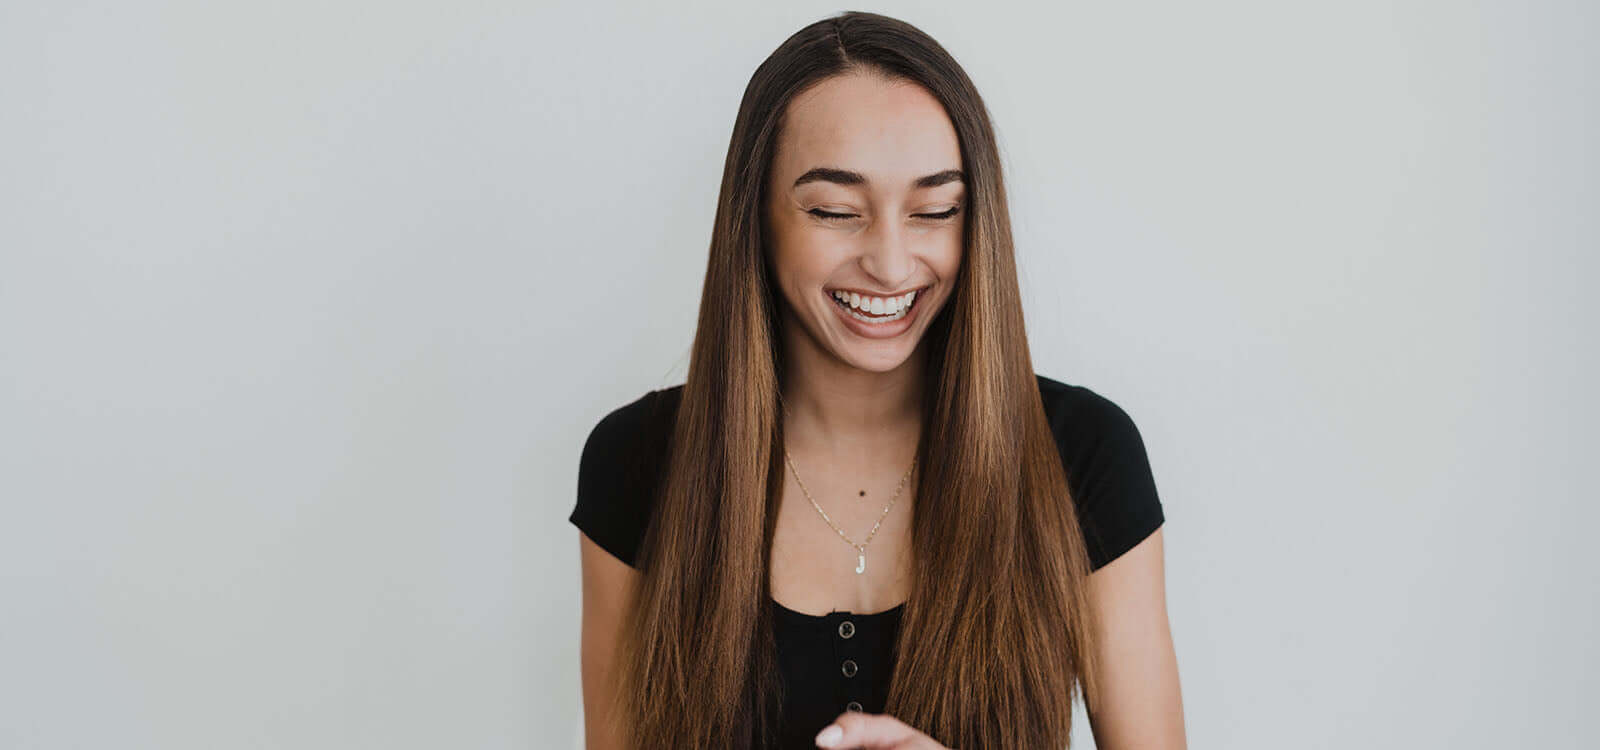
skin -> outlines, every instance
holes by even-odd
[[[905,601],[911,588],[909,535],[916,476],[913,472],[887,514],[883,513],[910,467],[921,431],[922,336],[953,290],[963,251],[965,184],[959,179],[918,188],[918,179],[959,171],[962,162],[956,133],[941,105],[920,87],[864,74],[827,79],[792,100],[769,174],[765,215],[771,265],[783,303],[787,371],[785,447],[794,464],[785,476],[772,548],[771,595],[786,607],[811,615],[841,610],[876,614]],[[829,292],[837,288],[882,295],[917,288],[910,328],[891,339],[860,336],[845,322]],[[867,570],[856,575],[857,553],[821,517],[801,489],[800,481],[849,539],[867,544]],[[859,174],[859,182],[801,179],[818,167]],[[818,213],[848,216],[829,220]],[[877,533],[866,537],[881,517]]]
[[[765,213],[771,265],[784,305],[787,374],[785,448],[796,465],[785,476],[772,550],[771,596],[785,606],[812,615],[839,609],[874,614],[904,602],[910,592],[909,535],[915,472],[886,516],[883,511],[912,460],[921,428],[923,333],[951,294],[961,262],[966,186],[959,180],[918,187],[917,179],[960,168],[961,156],[955,130],[938,101],[918,86],[852,73],[821,82],[792,100],[770,172]],[[1162,536],[1160,530],[1090,577],[1090,597],[1102,613],[1099,653],[1105,684],[1101,704],[1089,717],[1097,746],[1105,750],[1185,747],[1177,670],[1165,606]],[[581,661],[588,749],[621,748],[601,708],[614,683],[612,656],[628,587],[637,573],[580,533],[583,591]],[[885,293],[920,287],[914,324],[902,334],[888,339],[863,338],[842,321],[827,290],[836,288]],[[890,715],[844,712],[817,736],[818,747],[936,750],[944,746]],[[855,574],[856,554],[819,516],[800,488],[799,480],[845,534],[858,543],[881,517],[864,574]],[[819,167],[854,172],[859,183],[798,179]],[[838,221],[819,217],[819,212],[851,215]]]
[[[580,562],[582,582],[580,657],[582,692],[587,750],[622,750],[624,746],[620,734],[610,724],[609,697],[616,693],[615,664],[616,645],[627,601],[625,592],[637,582],[638,572],[602,548],[586,535],[580,532]]]

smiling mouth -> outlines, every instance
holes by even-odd
[[[834,290],[829,293],[831,300],[853,318],[869,324],[886,323],[901,319],[911,311],[926,290],[926,287],[893,297],[863,297],[857,293],[840,290]]]

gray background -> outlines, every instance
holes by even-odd
[[[740,94],[755,66],[791,32],[840,8],[819,3],[604,6],[301,1],[248,3],[5,2],[0,9],[0,748],[575,748],[581,733],[577,532],[568,523],[582,438],[605,411],[684,377],[722,162]],[[1166,508],[1169,598],[1191,748],[1592,747],[1585,719],[1597,701],[1595,491],[1579,475],[1595,448],[1597,181],[1596,5],[1577,2],[1224,2],[877,5],[936,36],[972,74],[995,116],[1005,159],[1036,370],[1111,397],[1141,426]]]

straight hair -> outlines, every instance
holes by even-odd
[[[639,571],[620,633],[616,703],[610,713],[630,748],[761,748],[772,742],[782,700],[769,599],[770,552],[782,483],[783,324],[763,224],[767,179],[789,101],[829,77],[862,73],[920,85],[942,103],[958,137],[969,194],[961,266],[953,292],[926,332],[927,365],[911,536],[913,582],[894,644],[896,656],[885,711],[951,748],[1067,748],[1078,689],[1091,712],[1097,683],[1092,655],[1095,626],[1086,591],[1090,564],[1059,452],[1046,417],[1027,343],[1000,159],[987,108],[967,74],[937,42],[909,23],[873,13],[848,12],[810,24],[786,40],[756,69],[743,94],[725,161],[687,378],[670,435],[666,463],[636,562]]]

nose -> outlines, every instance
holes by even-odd
[[[915,260],[905,228],[889,221],[875,222],[868,235],[867,245],[858,262],[864,272],[885,289],[900,289],[914,272]]]

